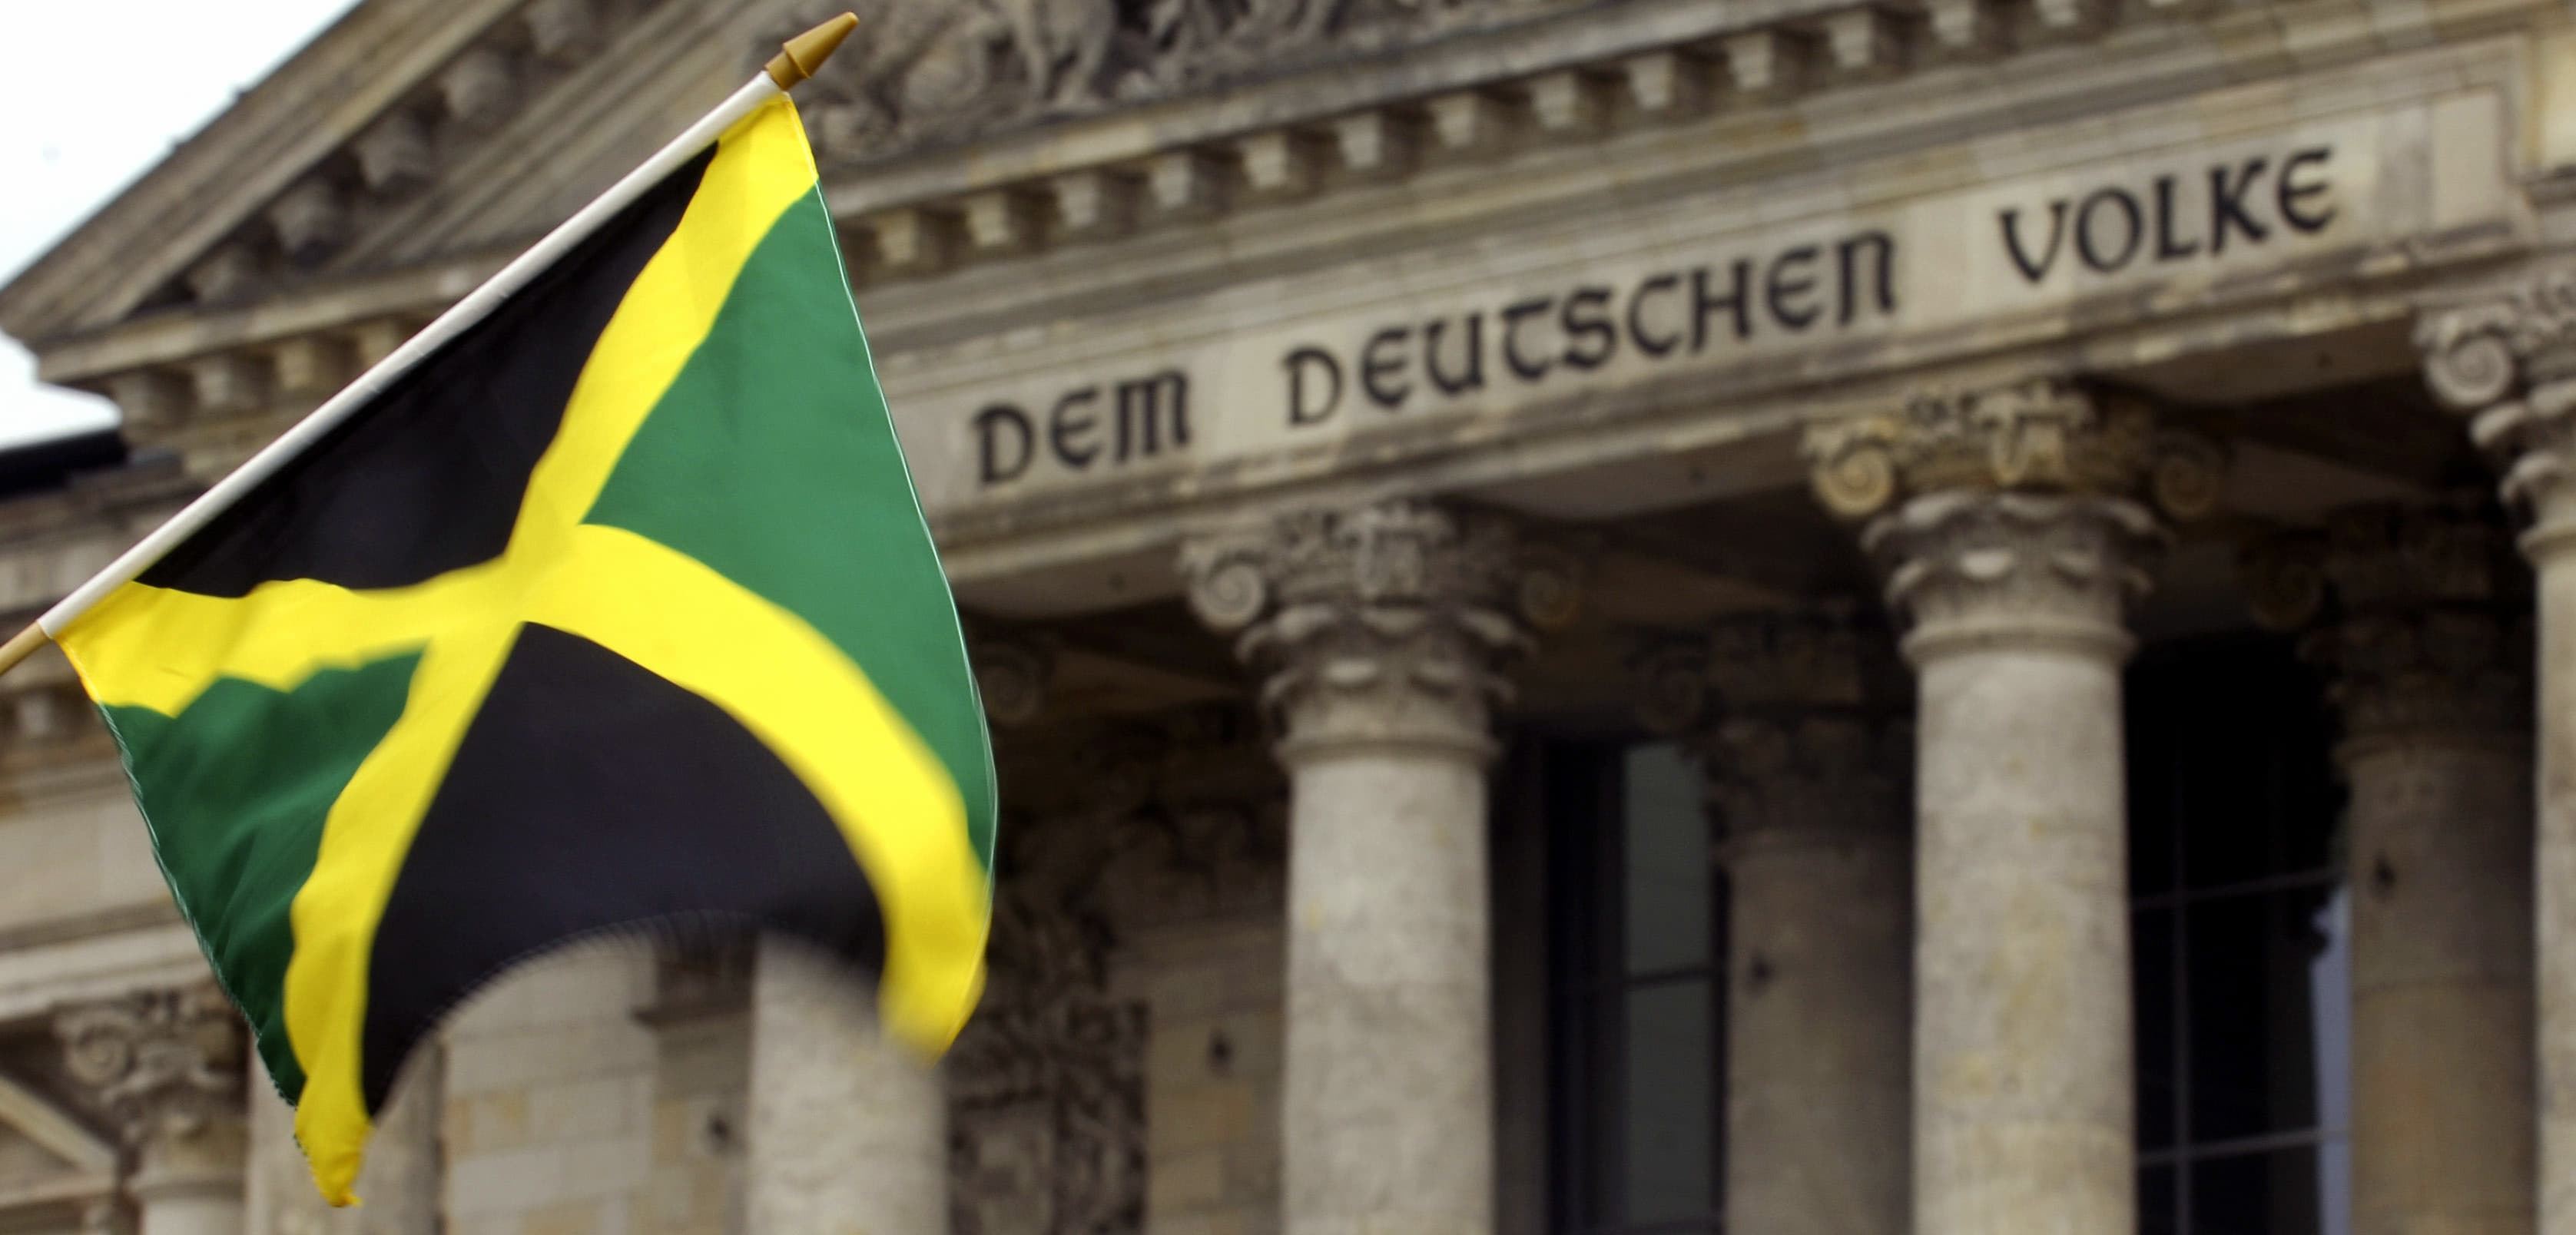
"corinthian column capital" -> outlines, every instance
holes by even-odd
[[[2469,417],[2473,440],[2500,463],[2503,473],[2502,492],[2508,501],[2526,506],[2536,518],[2533,551],[2571,539],[2558,533],[2576,529],[2576,502],[2569,501],[2568,478],[2576,464],[2576,340],[2576,268],[2550,266],[2509,285],[2455,297],[2426,311],[2417,323],[2416,339],[2424,354],[2427,385],[2450,410]]]
[[[1902,675],[1882,633],[1868,629],[1838,608],[1732,615],[1713,624],[1704,637],[1655,647],[1639,661],[1640,717],[1649,727],[1678,737],[1700,761],[1708,805],[1729,835],[1728,851],[1889,830],[1904,820],[1913,735],[1895,707]]]
[[[2373,505],[2338,511],[2320,533],[2278,535],[2250,549],[2244,563],[2257,620],[2274,629],[2301,633],[2301,654],[2330,675],[2329,693],[2349,742],[2518,739],[2530,724],[2528,578],[2502,525],[2469,502],[2427,507]]]
[[[128,1142],[145,1148],[190,1139],[237,1124],[243,1105],[244,1036],[239,1016],[212,982],[177,988],[147,990],[59,1010],[54,1025],[70,1074],[117,1123]]]
[[[2131,397],[2090,392],[2062,379],[2046,378],[1990,388],[1919,393],[1897,411],[1814,426],[1804,442],[1815,492],[1828,509],[1847,520],[1867,519],[1902,505],[1907,499],[1945,493],[2032,493],[2142,500],[2174,518],[2195,518],[2216,508],[2224,462],[2213,443],[2191,435],[2158,430],[2147,404]]]
[[[2542,385],[2576,377],[2576,267],[2557,266],[2538,269],[2509,284],[2455,294],[2428,308],[2417,323],[2416,341],[2424,353],[2427,383],[2438,398],[2457,411],[2478,412]]]
[[[1571,618],[1574,585],[1563,556],[1525,553],[1507,523],[1458,514],[1419,502],[1397,501],[1353,509],[1303,512],[1192,540],[1180,555],[1192,609],[1212,629],[1237,636],[1237,655],[1264,674],[1262,704],[1285,722],[1284,755],[1342,743],[1427,744],[1486,751],[1489,707],[1509,694],[1501,668],[1529,647],[1534,628]]]
[[[2156,513],[2186,519],[2213,511],[2221,493],[2225,460],[2214,444],[2192,435],[2160,431],[2144,402],[2044,379],[2004,387],[1916,396],[1901,411],[1811,427],[1805,445],[1816,493],[1833,514],[1864,523],[1863,544],[1887,572],[1889,601],[1916,622],[1905,646],[1917,658],[1944,648],[1999,639],[2080,644],[2119,655],[2128,645],[2122,626],[2127,604],[2147,587],[2146,565],[2165,538]]]

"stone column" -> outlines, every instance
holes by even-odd
[[[870,988],[842,966],[793,940],[764,938],[760,944],[753,982],[747,1179],[749,1230],[760,1232],[814,1232],[818,1235],[910,1235],[948,1230],[946,1097],[936,1069],[879,1032]]]
[[[1392,503],[1363,509],[1294,515],[1242,533],[1196,539],[1181,557],[1196,614],[1219,632],[1241,632],[1237,651],[1266,676],[1261,695],[1283,735],[1276,749],[1291,782],[1282,1210],[1286,1235],[1491,1235],[1495,1202],[1486,845],[1490,707],[1504,692],[1499,663],[1527,642],[1526,616],[1565,617],[1561,575],[1522,576],[1508,530],[1413,503]]]
[[[1909,820],[1910,729],[1893,715],[1902,685],[1885,680],[1902,672],[1880,636],[1833,614],[1799,613],[1729,618],[1700,645],[1663,657],[1649,696],[1666,712],[1646,717],[1651,728],[1678,729],[1700,758],[1730,880],[1726,1228],[1732,1235],[1902,1235],[1908,1224],[1912,910]]]
[[[2538,1121],[2537,1226],[2544,1231],[2576,1230],[2576,487],[2568,483],[2576,474],[2576,268],[2541,269],[2509,286],[2460,296],[2428,310],[2417,325],[2430,389],[2447,407],[2469,418],[2472,437],[2501,466],[2504,498],[2530,516],[2519,545],[2535,572],[2537,627],[2537,751],[2534,853],[2536,1052]]]
[[[176,989],[152,990],[60,1010],[54,1027],[66,1051],[67,1070],[115,1122],[135,1156],[135,1168],[125,1187],[140,1212],[139,1235],[243,1235],[248,1134],[244,1118],[243,1027],[237,1012],[212,983]]]
[[[2346,822],[2352,917],[2352,1208],[2359,1235],[2522,1235],[2534,1229],[2530,701],[2523,573],[2505,536],[2474,509],[2403,510],[2381,507],[2341,512],[2310,552],[2265,555],[2273,578],[2257,582],[2258,618],[2278,628],[2308,627],[2302,649],[2327,671],[2344,738],[2336,754],[2351,791]]]
[[[1808,443],[1818,494],[1838,516],[1868,520],[1862,541],[1888,572],[1888,600],[1914,622],[1901,647],[1918,674],[1913,1230],[1918,1235],[2114,1235],[2135,1230],[2133,1035],[2125,865],[2121,666],[2131,647],[2124,610],[2146,587],[2145,565],[2161,534],[2146,498],[2195,514],[2216,504],[2216,452],[2181,439],[2159,440],[2144,407],[2045,381],[1960,395],[1917,398],[1902,411],[1812,429]]]

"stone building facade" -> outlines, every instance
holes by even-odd
[[[879,365],[962,608],[997,739],[1007,813],[987,1003],[936,1072],[882,1050],[859,1004],[785,952],[597,946],[538,961],[462,1011],[401,1082],[354,1212],[326,1212],[162,884],[106,737],[57,659],[0,679],[0,1232],[169,1235],[912,1235],[1889,1235],[2576,1232],[2576,315],[2576,22],[2535,0],[870,0],[858,39],[800,96]],[[0,616],[32,616],[710,106],[818,8],[795,0],[366,0],[4,289],[0,326],[35,349],[45,379],[114,399],[121,431],[0,457]]]

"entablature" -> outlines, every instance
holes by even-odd
[[[2414,363],[2403,333],[2420,290],[2545,248],[2549,165],[2534,148],[2535,34],[2496,32],[2531,12],[2499,0],[2420,7],[2351,3],[1873,10],[1876,34],[1835,48],[1830,8],[1800,0],[1722,7],[1641,1],[1579,12],[1542,4],[1407,54],[1051,122],[961,151],[922,148],[834,178],[835,205],[860,255],[860,297],[915,471],[963,598],[1020,616],[1096,610],[1171,595],[1170,550],[1184,524],[1281,503],[1448,491],[1556,519],[1601,520],[1798,485],[1794,440],[1803,423],[1901,398],[1916,385],[2022,373],[2109,375],[2184,401],[2247,398],[2401,371]],[[500,259],[490,254],[338,288],[221,313],[143,323],[49,348],[47,376],[139,390],[128,425],[184,450],[199,477],[237,460]],[[1312,155],[1302,194],[1212,193],[1207,211],[1130,216],[1131,229],[1076,239],[1059,227],[1071,177],[1115,172],[1151,199],[1154,160],[1182,155],[1224,186]],[[1013,244],[950,247],[943,262],[899,272],[876,261],[881,219],[936,214],[970,243],[976,220],[1026,229]],[[1422,139],[1401,175],[1356,173],[1339,119],[1365,113]],[[1748,30],[1809,68],[1759,84]]]

